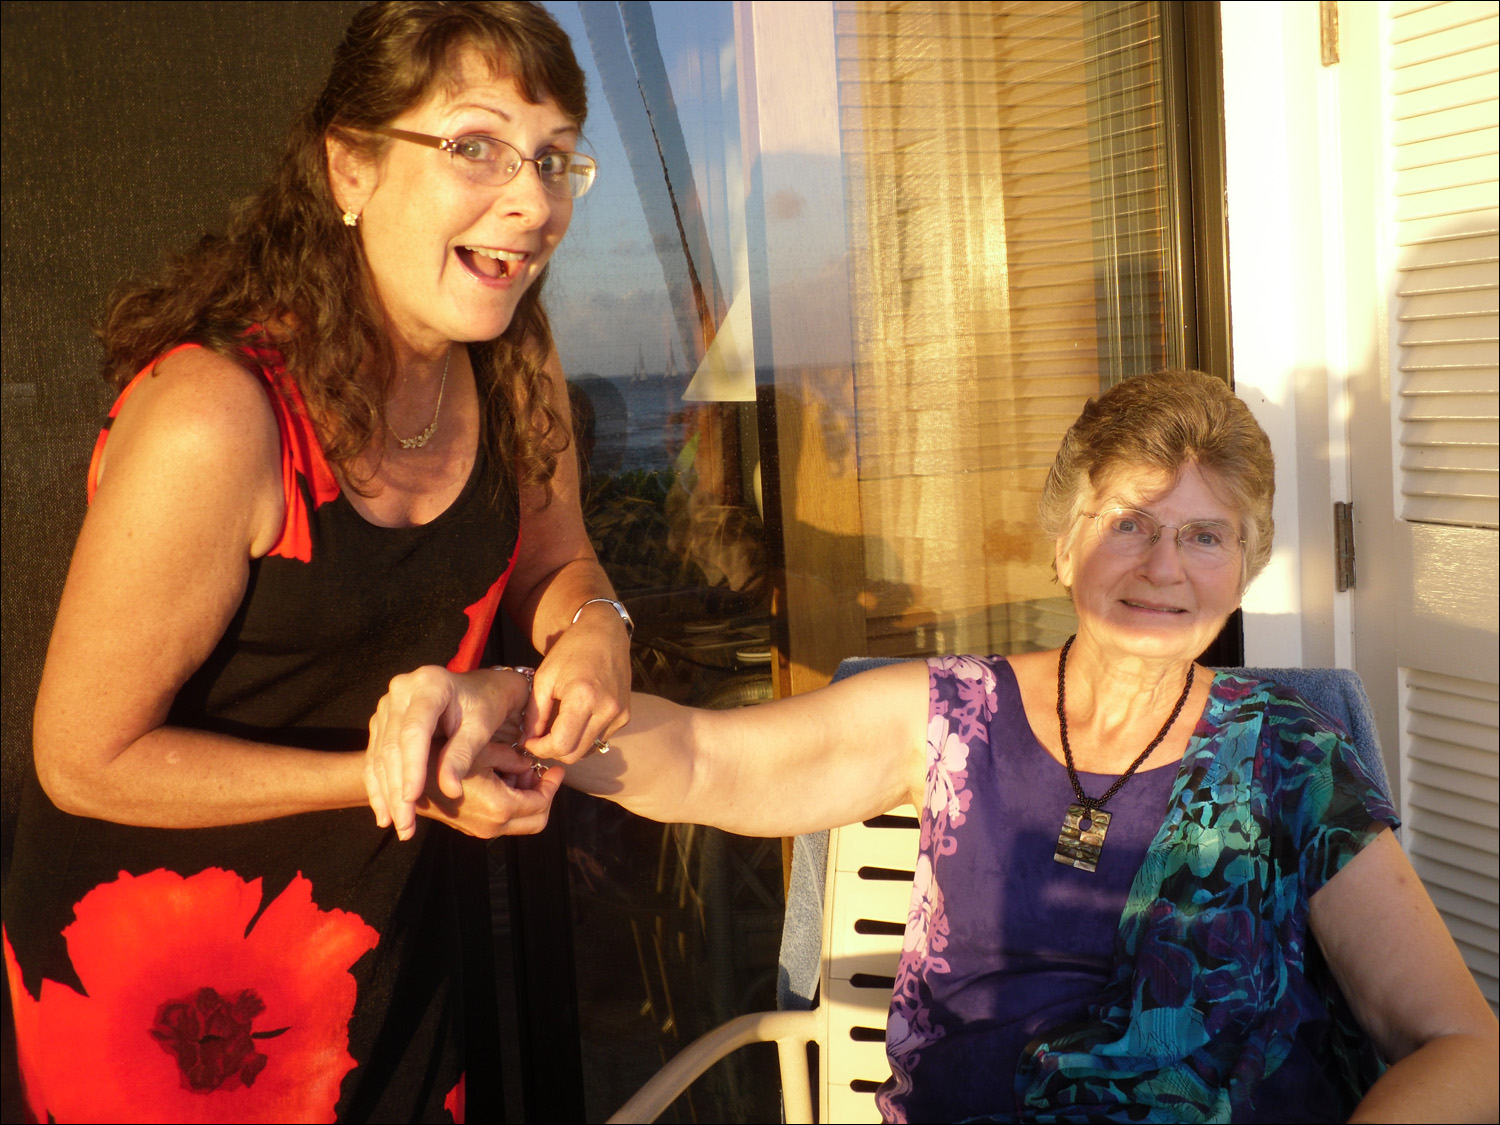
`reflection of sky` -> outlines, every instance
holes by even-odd
[[[676,351],[672,362],[680,372],[687,366],[664,287],[663,276],[624,149],[605,98],[577,3],[566,0],[546,0],[545,5],[569,35],[589,83],[590,112],[584,148],[598,159],[601,171],[593,189],[577,206],[569,234],[553,259],[546,300],[563,366],[571,374],[631,374],[642,360],[647,373],[666,369],[669,346]],[[738,168],[738,104],[734,73],[732,5],[726,0],[651,4],[660,46],[714,248],[715,266],[727,300],[732,286],[727,190],[743,190],[741,184],[726,185],[726,167]]]

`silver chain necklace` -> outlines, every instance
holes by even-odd
[[[450,344],[445,361],[433,417],[429,425],[417,435],[405,439],[395,432],[387,418],[387,428],[403,449],[422,449],[436,433],[452,351]]]

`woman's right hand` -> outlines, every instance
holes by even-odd
[[[498,732],[515,740],[531,698],[529,679],[515,671],[489,669],[460,674],[438,666],[427,666],[394,678],[371,719],[364,768],[365,789],[379,826],[393,825],[402,840],[412,837],[417,814],[432,816],[470,834],[484,837],[540,831],[563,774],[560,768],[546,771],[535,788],[520,788],[506,783],[499,774],[527,773],[526,763],[510,746],[492,741]]]
[[[440,789],[435,774],[448,764],[443,747],[434,746],[430,767],[433,776],[422,796],[415,803],[415,814],[432,818],[466,834],[487,840],[504,835],[538,834],[546,827],[551,805],[562,782],[564,770],[554,767],[539,776],[531,769],[531,761],[508,744],[491,742],[479,751],[461,782],[461,795],[454,799]]]

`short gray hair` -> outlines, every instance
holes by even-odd
[[[1044,534],[1054,542],[1068,532],[1079,518],[1087,485],[1096,487],[1115,470],[1157,469],[1175,480],[1186,465],[1194,464],[1209,474],[1242,519],[1247,583],[1263,569],[1271,556],[1273,537],[1274,461],[1268,438],[1248,409],[1223,380],[1192,369],[1165,369],[1126,379],[1090,400],[1064,437],[1046,481],[1039,507],[1039,521]]]

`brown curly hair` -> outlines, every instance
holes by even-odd
[[[1192,369],[1165,369],[1126,379],[1089,401],[1065,435],[1045,483],[1038,515],[1043,533],[1055,542],[1071,529],[1079,517],[1089,485],[1098,486],[1114,471],[1147,469],[1161,471],[1174,479],[1189,462],[1209,471],[1243,521],[1242,534],[1245,541],[1245,583],[1256,577],[1270,559],[1274,529],[1272,510],[1275,488],[1274,463],[1269,440],[1247,407],[1222,380]]]
[[[169,258],[155,274],[128,280],[111,296],[98,332],[105,349],[104,378],[118,387],[178,342],[193,341],[254,368],[253,345],[269,344],[280,352],[312,415],[327,457],[356,490],[349,468],[383,426],[385,404],[396,369],[383,311],[359,240],[343,224],[329,184],[324,140],[331,135],[372,157],[390,142],[369,133],[426,98],[436,83],[454,80],[454,54],[465,47],[477,48],[496,72],[512,75],[528,102],[550,99],[581,129],[587,114],[586,82],[565,33],[538,3],[390,0],[360,9],[334,54],[332,69],[320,94],[294,122],[275,173],[263,188],[232,211],[225,233],[205,235],[190,251]],[[551,348],[550,326],[540,299],[545,271],[522,297],[507,330],[495,340],[468,346],[483,404],[485,435],[508,482],[513,474],[521,485],[545,485],[569,439],[542,366]]]

